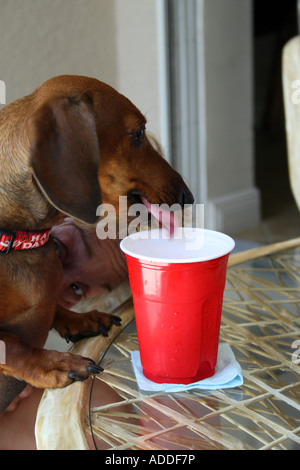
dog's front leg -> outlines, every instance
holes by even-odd
[[[15,335],[0,331],[0,340],[5,344],[5,363],[0,363],[0,373],[12,377],[20,379],[32,385],[37,388],[59,388],[67,386],[75,381],[79,381],[87,379],[92,374],[96,374],[103,369],[96,365],[91,359],[69,353],[64,353],[36,348],[29,345]]]
[[[112,325],[120,326],[122,320],[117,316],[95,310],[85,313],[81,313],[79,314],[66,309],[60,306],[57,306],[55,317],[52,327],[65,339],[74,343],[84,338],[96,336],[101,334],[107,336],[108,332]]]

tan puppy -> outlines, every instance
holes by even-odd
[[[151,203],[186,204],[193,202],[192,195],[180,176],[168,164],[151,145],[145,134],[145,119],[135,106],[126,98],[107,85],[92,78],[73,76],[61,76],[49,80],[31,94],[4,107],[0,112],[0,320],[0,340],[5,343],[6,361],[0,365],[0,413],[4,410],[17,393],[21,391],[27,382],[38,388],[64,387],[76,380],[83,380],[100,370],[90,359],[70,354],[42,349],[49,331],[54,326],[62,336],[72,338],[98,334],[110,328],[112,320],[118,324],[118,319],[96,311],[79,315],[56,305],[62,277],[62,267],[53,242],[49,236],[49,229],[60,222],[67,215],[87,224],[96,224],[96,209],[101,202],[114,204],[117,208],[119,195],[127,195],[134,203],[141,195]]]

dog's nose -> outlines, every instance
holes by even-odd
[[[191,205],[194,203],[194,199],[193,195],[189,189],[189,188],[185,186],[186,187],[182,188],[180,192],[178,197],[178,201],[182,208],[185,205]]]

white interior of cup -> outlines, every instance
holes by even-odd
[[[221,257],[231,252],[235,245],[234,239],[225,234],[210,230],[194,228],[177,228],[172,239],[166,229],[159,229],[137,232],[127,237],[121,242],[120,247],[124,253],[131,256],[142,260],[172,263],[184,263],[205,261]]]

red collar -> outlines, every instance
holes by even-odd
[[[25,250],[38,248],[42,246],[49,241],[50,234],[51,228],[46,230],[28,231],[8,231],[0,230],[0,253],[8,254],[12,250]]]

